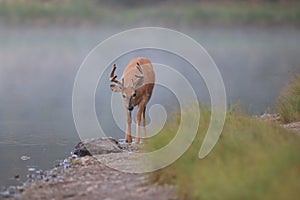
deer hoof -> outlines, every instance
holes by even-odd
[[[128,135],[126,137],[126,143],[132,143],[132,137]]]

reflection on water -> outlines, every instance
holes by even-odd
[[[72,85],[77,71],[84,58],[93,47],[101,41],[112,34],[119,32],[118,29],[97,28],[33,27],[5,27],[1,25],[0,30],[0,144],[0,186],[16,183],[12,178],[19,174],[24,181],[27,168],[31,166],[44,169],[50,168],[54,165],[56,160],[61,159],[67,156],[79,139],[76,133],[72,117],[71,103]],[[229,104],[239,101],[244,104],[250,113],[259,113],[271,106],[280,90],[293,73],[300,67],[300,30],[289,28],[213,28],[207,27],[199,30],[180,30],[191,36],[203,45],[211,55],[220,69],[224,79]],[[172,100],[172,94],[167,94],[158,87],[154,92],[151,103],[162,103],[168,105]],[[96,97],[97,113],[101,121],[107,119],[101,115],[102,111],[100,100],[100,95],[110,95],[109,88],[104,85],[105,91],[97,92]],[[163,62],[173,57],[144,50],[143,54],[157,61]],[[123,138],[122,133],[113,124],[105,123],[112,137]],[[209,103],[209,96],[204,87],[199,85],[197,92],[200,100]],[[172,66],[180,70],[181,66],[179,62],[173,60]],[[25,161],[21,160],[23,155],[31,157]],[[197,78],[190,74],[186,74],[191,79]]]

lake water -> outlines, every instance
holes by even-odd
[[[72,89],[77,70],[85,57],[93,47],[111,35],[122,31],[116,28],[92,27],[24,27],[7,26],[1,25],[0,30],[0,182],[0,188],[12,184],[16,184],[15,175],[20,175],[22,180],[26,179],[28,167],[34,167],[44,169],[52,168],[59,160],[69,155],[79,138],[76,132],[72,115]],[[220,70],[224,80],[229,104],[241,103],[250,114],[259,114],[271,108],[279,93],[291,76],[300,68],[300,29],[288,27],[269,28],[247,27],[237,27],[223,28],[205,27],[200,29],[183,29],[179,30],[194,38],[203,45],[213,58]],[[151,104],[159,103],[168,106],[175,104],[172,94],[158,87],[154,92]],[[108,107],[97,101],[101,95],[110,95],[110,91],[107,83],[103,92],[96,92],[96,104],[99,121],[105,120],[112,121],[101,114]],[[209,103],[209,96],[203,85],[196,89],[200,101]],[[122,138],[123,134],[114,124],[106,123],[107,128],[113,137]],[[140,55],[152,57],[159,52],[143,51]],[[160,61],[173,58],[162,53],[155,60]],[[25,155],[31,158],[25,161],[20,158]],[[174,62],[174,67],[180,69],[179,63]],[[138,51],[135,55],[139,55]]]

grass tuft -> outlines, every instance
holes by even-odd
[[[285,123],[300,121],[300,74],[297,74],[291,81],[284,90],[283,90],[278,99],[276,105],[277,110],[281,117],[282,122]]]

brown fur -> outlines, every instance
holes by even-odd
[[[148,58],[133,58],[126,67],[123,72],[122,79],[122,84],[118,81],[111,75],[111,82],[114,82],[118,84],[118,86],[114,85],[111,85],[111,89],[115,92],[121,92],[123,97],[123,103],[127,113],[126,141],[130,143],[132,142],[131,133],[131,124],[132,120],[130,107],[138,106],[138,109],[136,119],[137,124],[136,129],[136,143],[140,143],[140,122],[142,117],[143,123],[143,137],[146,137],[146,130],[145,125],[146,127],[145,117],[146,105],[151,97],[155,82],[155,74],[151,62]],[[141,74],[137,67],[138,63],[142,70],[142,75]],[[144,76],[142,80],[139,76]]]

